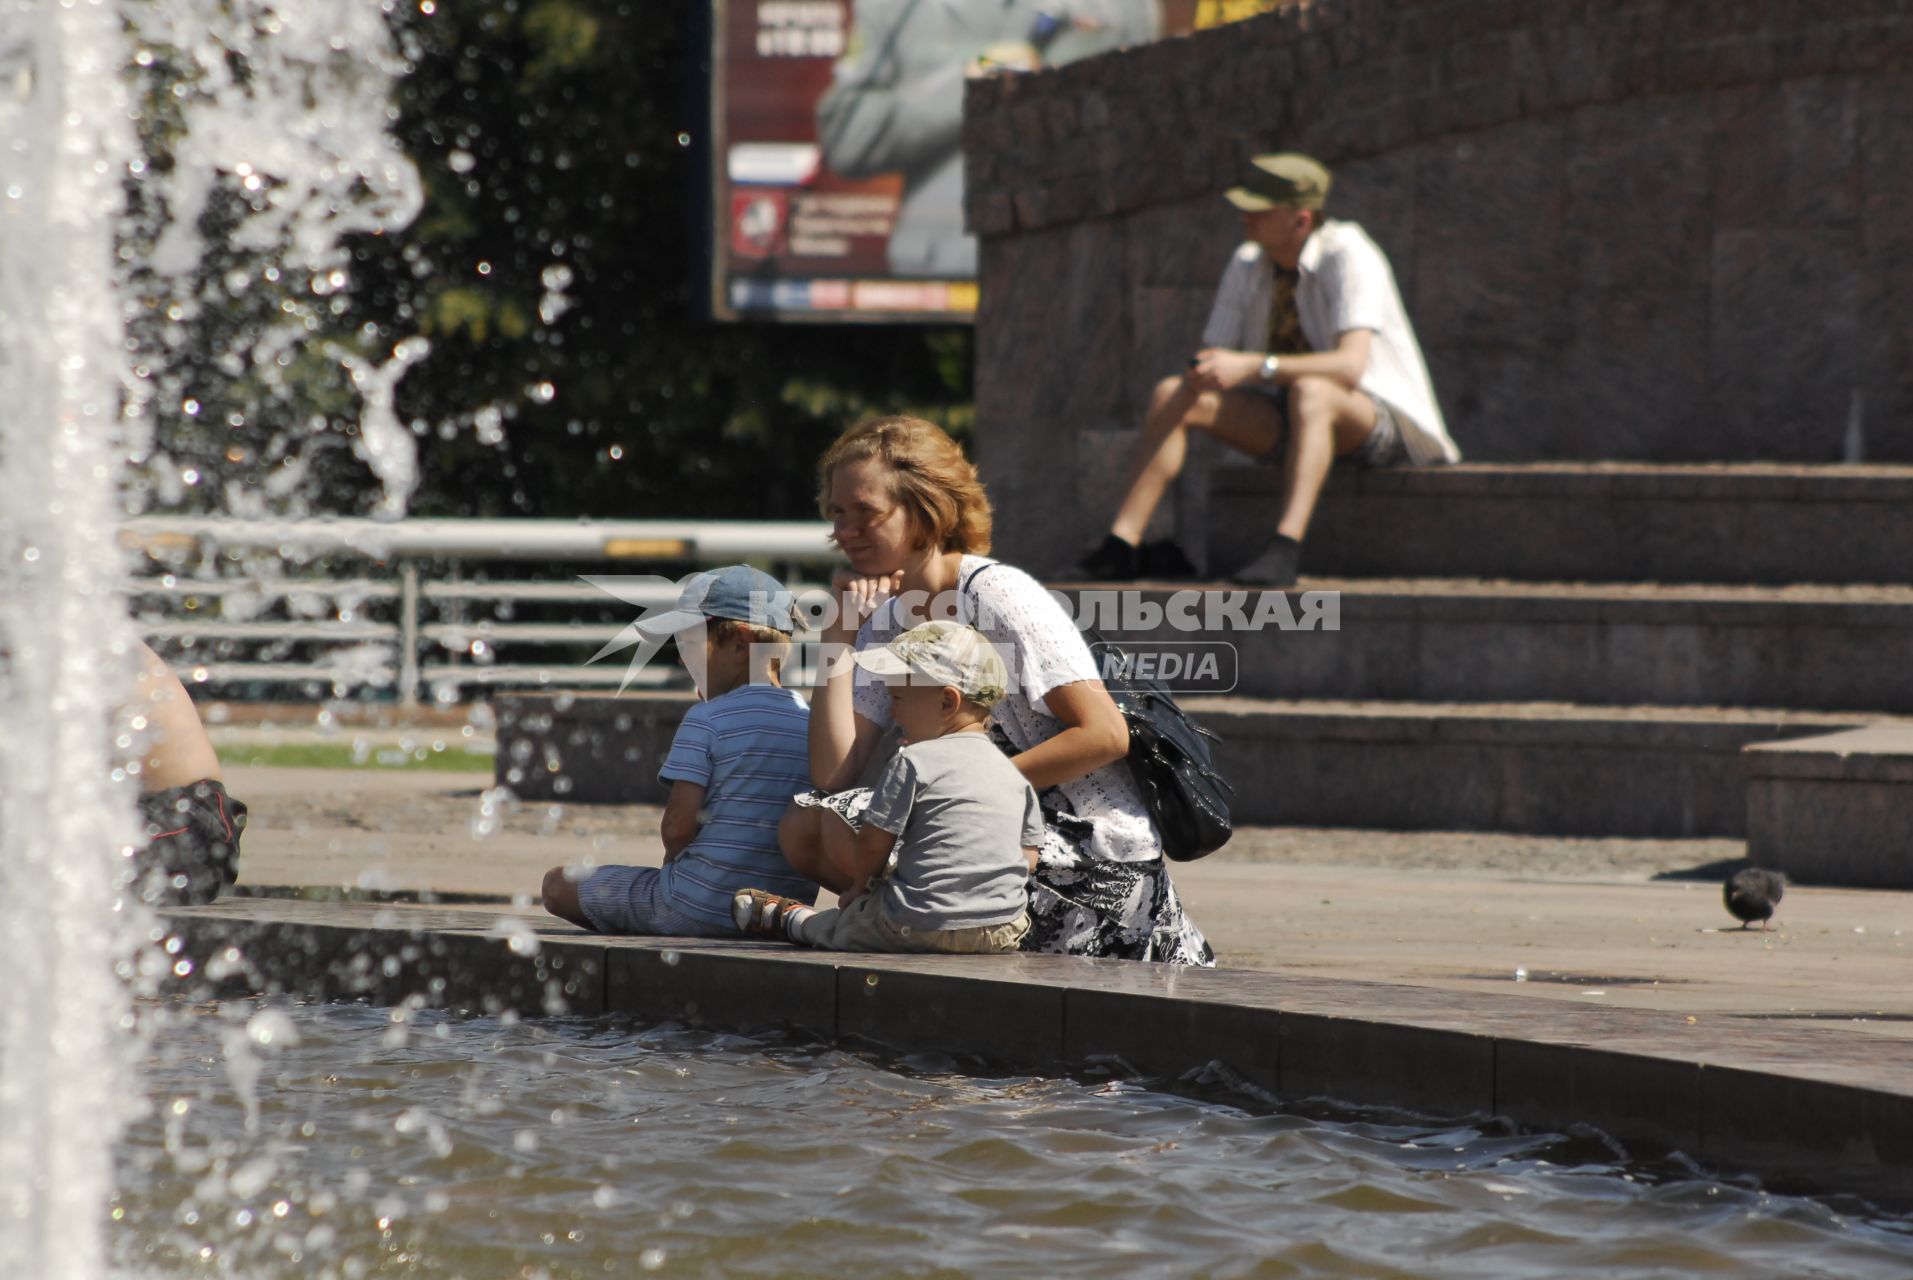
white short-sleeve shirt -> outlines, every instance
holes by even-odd
[[[1367,369],[1360,382],[1361,389],[1394,409],[1411,463],[1419,466],[1459,461],[1460,451],[1448,434],[1421,351],[1385,254],[1358,224],[1330,219],[1308,238],[1298,263],[1296,306],[1304,335],[1314,351],[1333,350],[1343,333],[1360,329],[1373,333]],[[1222,275],[1203,338],[1203,346],[1257,352],[1268,352],[1275,269],[1264,250],[1252,241],[1238,247]]]
[[[1065,727],[1048,709],[1046,694],[1061,685],[1101,679],[1092,654],[1066,609],[1041,583],[1020,569],[978,556],[962,556],[958,582],[970,586],[960,610],[963,620],[972,622],[996,645],[1010,670],[1009,692],[994,710],[994,719],[1019,753],[1057,736]],[[1147,862],[1161,857],[1160,841],[1126,762],[1120,760],[1058,786],[1076,814],[1095,829],[1087,844],[1090,854],[1115,862]],[[892,724],[889,691],[881,679],[859,666],[854,670],[854,712],[881,728]],[[890,600],[860,628],[854,645],[858,649],[883,644],[906,629]]]

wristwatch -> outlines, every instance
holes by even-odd
[[[1276,355],[1271,354],[1266,356],[1260,367],[1259,374],[1261,381],[1268,383],[1274,382],[1278,371],[1280,362]]]

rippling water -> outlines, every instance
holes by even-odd
[[[1368,1117],[1283,1114],[1241,1098],[1193,1098],[1126,1082],[968,1076],[922,1056],[885,1065],[841,1050],[601,1020],[513,1024],[348,1006],[260,1002],[145,1009],[160,1023],[144,1078],[151,1109],[122,1139],[111,1246],[118,1276],[388,1276],[565,1278],[635,1275],[813,1276],[1681,1277],[1704,1274],[1902,1278],[1913,1266],[1913,1221],[1661,1170],[1625,1169],[1594,1142]]]

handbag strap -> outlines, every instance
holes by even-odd
[[[971,604],[971,617],[968,624],[974,626],[980,615],[980,608],[973,589],[976,579],[992,568],[1000,567],[1003,562],[993,560],[977,567],[959,583],[959,607],[967,599]],[[963,620],[959,613],[959,621]]]

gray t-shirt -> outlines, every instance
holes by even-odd
[[[882,904],[893,923],[921,929],[969,928],[1011,922],[1026,909],[1028,868],[1022,848],[1040,846],[1045,830],[1036,794],[1018,770],[984,732],[963,731],[902,747],[878,781],[863,820],[898,836],[895,871],[890,875]]]

